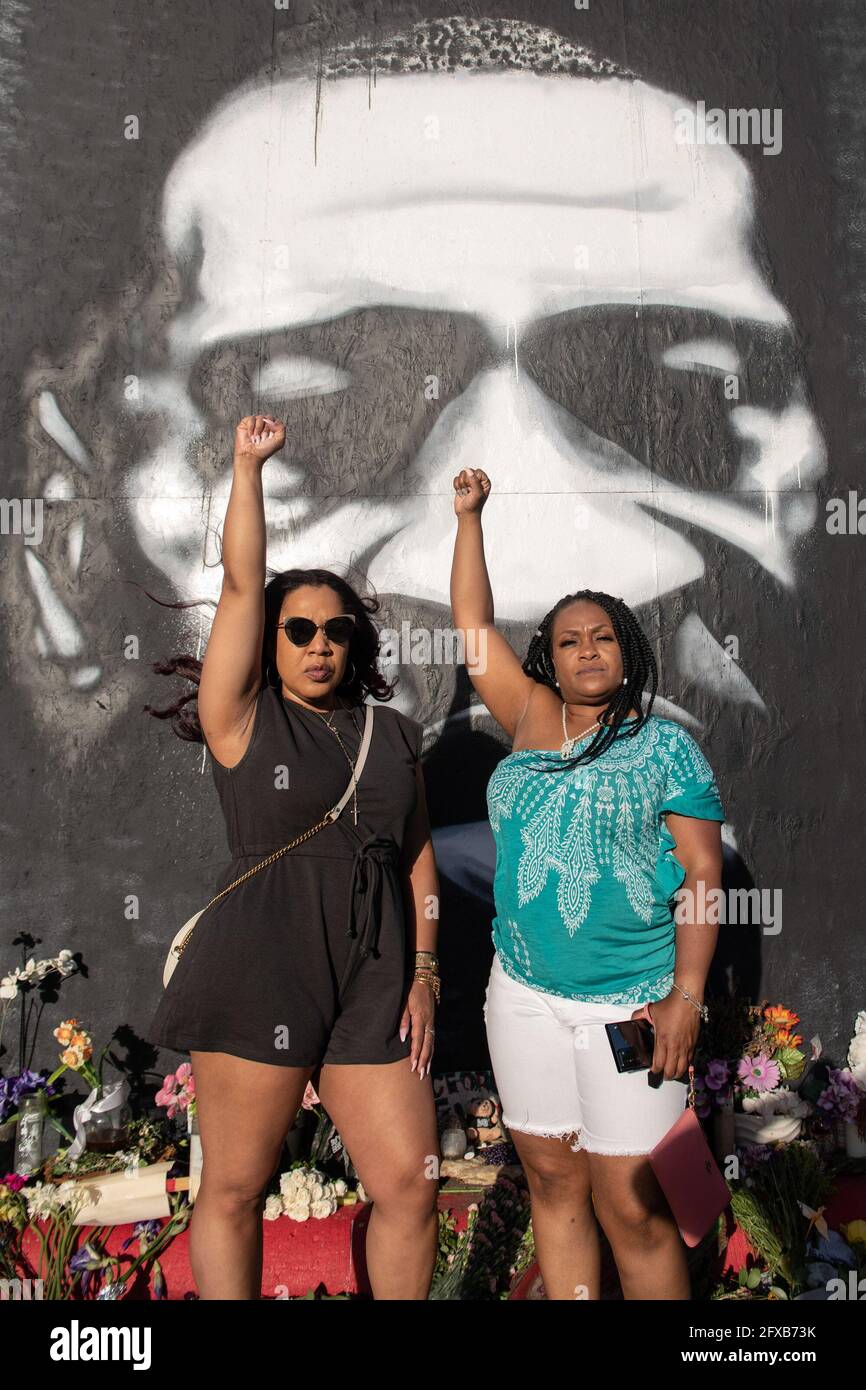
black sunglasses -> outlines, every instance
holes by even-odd
[[[289,640],[296,646],[306,646],[312,641],[318,631],[322,630],[328,640],[340,645],[347,644],[355,630],[355,617],[351,615],[341,615],[329,619],[322,625],[318,625],[311,619],[297,616],[288,618],[276,626],[283,628]]]

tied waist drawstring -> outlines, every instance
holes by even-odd
[[[382,889],[387,870],[399,867],[399,854],[394,838],[370,835],[355,852],[350,890],[347,935],[360,940],[360,959],[372,954],[377,955],[381,914]],[[355,920],[360,923],[360,932]]]

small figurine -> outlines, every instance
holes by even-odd
[[[501,1122],[501,1111],[498,1101],[491,1097],[477,1097],[466,1104],[467,1121],[466,1128],[466,1137],[470,1144],[480,1149],[502,1141],[504,1137]]]

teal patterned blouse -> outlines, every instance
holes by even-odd
[[[674,896],[685,879],[685,868],[675,856],[675,842],[663,819],[664,811],[721,822],[726,818],[712,769],[694,738],[676,721],[652,715],[635,736],[625,734],[639,721],[626,720],[609,750],[590,763],[568,768],[557,751],[519,750],[501,759],[486,787],[489,821],[497,846],[492,937],[501,964],[510,976],[540,991],[582,1001],[629,1005],[662,998],[670,992],[675,962]],[[559,770],[547,774],[540,769],[551,766]]]

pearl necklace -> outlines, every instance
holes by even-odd
[[[567,731],[566,702],[562,701],[562,720],[564,740],[560,750],[562,759],[567,759],[572,756],[575,745],[581,742],[601,724],[598,720],[580,735],[569,738]]]

